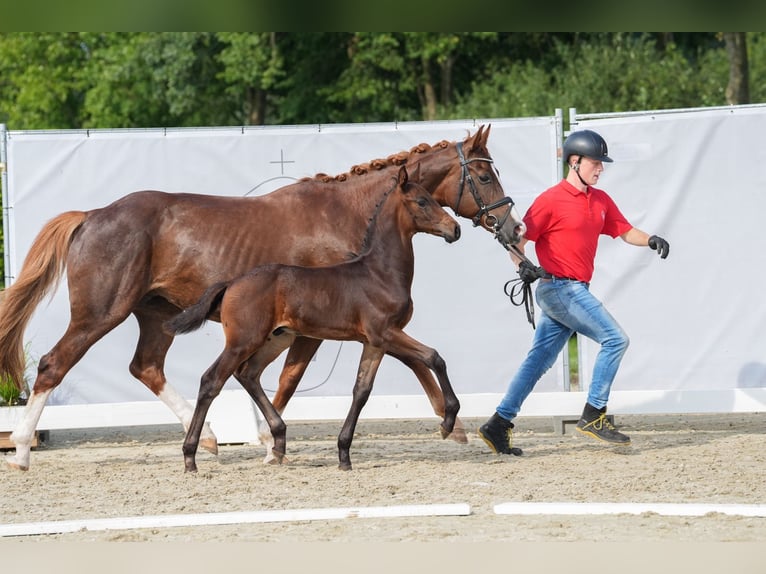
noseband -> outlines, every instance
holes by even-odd
[[[458,214],[458,208],[461,201],[466,182],[467,182],[471,193],[479,209],[472,219],[473,225],[476,226],[480,225],[481,218],[486,215],[486,219],[487,225],[491,227],[494,232],[495,238],[499,238],[499,231],[505,223],[510,215],[514,204],[513,200],[507,196],[496,202],[489,205],[485,204],[477,189],[468,167],[471,162],[478,161],[482,161],[494,164],[493,160],[489,158],[476,158],[466,159],[462,147],[462,142],[458,142],[456,146],[461,168],[461,175],[457,199],[455,205],[454,211]],[[504,216],[500,220],[489,212],[504,205],[508,205],[508,208]]]

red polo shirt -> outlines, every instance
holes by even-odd
[[[539,263],[547,272],[557,276],[573,278],[589,283],[593,273],[599,235],[604,234],[614,238],[628,231],[633,227],[622,214],[612,199],[603,191],[589,186],[587,194],[580,191],[564,179],[538,196],[525,214],[524,221],[527,227],[525,237],[534,243]]]

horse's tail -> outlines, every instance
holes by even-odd
[[[47,293],[55,289],[65,269],[67,256],[73,235],[85,219],[86,213],[82,211],[69,211],[61,214],[48,222],[41,230],[35,239],[26,257],[17,280],[0,294],[0,375],[8,376],[22,391],[26,365],[23,346],[23,336],[27,324],[37,306]]]
[[[174,335],[188,333],[199,329],[207,320],[209,316],[216,308],[220,303],[231,282],[220,282],[209,287],[197,302],[172,318],[163,323],[163,329],[169,334]]]

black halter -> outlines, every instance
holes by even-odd
[[[460,180],[458,194],[454,209],[457,214],[462,197],[466,181],[467,182],[471,193],[479,209],[472,219],[473,225],[477,227],[480,223],[482,216],[486,215],[487,225],[493,229],[496,238],[498,238],[500,230],[510,215],[514,204],[513,199],[507,196],[494,203],[486,205],[478,192],[468,167],[471,162],[478,161],[482,161],[493,164],[493,160],[489,158],[476,158],[466,159],[462,149],[462,142],[458,142],[456,146],[462,172]],[[489,212],[504,205],[508,205],[508,208],[504,216],[500,220]]]

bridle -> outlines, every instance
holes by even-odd
[[[469,164],[475,161],[481,161],[493,164],[492,158],[481,158],[481,157],[466,159],[462,147],[462,142],[458,142],[456,146],[461,168],[461,174],[457,198],[453,210],[457,214],[466,183],[479,209],[472,219],[473,226],[479,226],[481,221],[482,216],[486,216],[486,224],[493,229],[494,237],[508,250],[508,247],[500,238],[499,232],[507,220],[511,213],[514,206],[513,199],[507,196],[487,206],[478,191],[469,169]],[[507,204],[508,208],[504,216],[500,219],[488,212]]]
[[[516,245],[506,244],[500,237],[499,231],[505,223],[512,212],[514,205],[513,199],[507,196],[489,205],[485,204],[478,191],[469,170],[469,164],[474,161],[482,161],[494,164],[493,160],[489,158],[476,158],[466,159],[462,147],[462,142],[457,142],[456,147],[462,170],[457,199],[453,211],[457,213],[466,182],[479,209],[472,219],[473,225],[478,227],[482,216],[486,216],[486,224],[492,228],[495,237],[507,251],[511,251],[522,260],[532,263]],[[535,329],[534,310],[530,285],[518,279],[508,281],[504,287],[504,291],[515,306],[524,305],[528,321]],[[503,217],[499,219],[488,212],[504,205],[508,205],[508,209]]]

